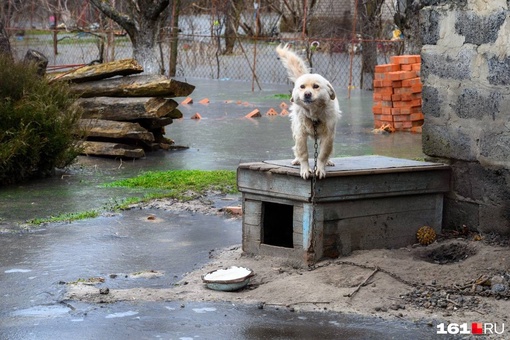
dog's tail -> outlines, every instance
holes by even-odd
[[[276,48],[276,52],[277,52],[284,66],[287,70],[288,76],[291,81],[295,82],[296,79],[302,75],[310,73],[310,70],[302,58],[297,55],[296,53],[291,50],[289,44],[280,45]]]

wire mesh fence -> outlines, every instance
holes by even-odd
[[[292,37],[263,37],[259,38],[235,36],[235,43],[231,53],[225,53],[225,36],[213,34],[198,34],[193,33],[179,33],[176,77],[181,77],[251,81],[260,86],[265,83],[287,83],[287,73],[277,58],[275,47],[281,43],[289,43],[311,66],[312,72],[326,75],[334,86],[340,88],[370,88],[371,79],[363,79],[363,54],[369,49],[376,52],[378,64],[389,62],[389,56],[398,54],[399,41],[375,40],[359,40],[313,38],[309,37],[303,38],[298,34]],[[29,49],[34,49],[45,55],[49,61],[49,69],[76,67],[93,63],[132,57],[132,46],[128,37],[119,35],[108,38],[111,32],[73,32],[45,30],[31,32],[26,32],[22,35],[14,33],[11,43],[15,56],[21,60]],[[167,65],[169,60],[171,41],[164,36],[159,43],[162,64]]]

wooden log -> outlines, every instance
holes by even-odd
[[[126,157],[127,158],[140,158],[145,156],[145,151],[141,148],[125,144],[117,143],[103,142],[89,141],[85,141],[80,145],[83,149],[82,154],[96,156]]]
[[[158,97],[140,97],[136,98],[122,97],[95,97],[91,98],[80,98],[74,103],[83,109],[82,118],[91,119],[100,119],[120,121],[130,121],[140,119],[151,119],[164,117],[177,118],[183,117],[181,111],[173,112],[179,104],[175,100]]]
[[[84,131],[87,138],[92,137],[108,138],[109,139],[136,140],[146,142],[154,142],[154,135],[148,131],[137,123],[124,122],[95,119],[80,119],[79,124],[79,128]]]
[[[112,97],[145,97],[149,96],[158,97],[178,97],[190,95],[196,86],[169,78],[163,75],[137,75],[126,77],[100,80],[83,83],[71,84],[70,89],[72,93],[84,98],[91,97],[105,96]]]
[[[104,79],[116,76],[126,76],[143,72],[143,68],[133,59],[123,59],[101,64],[84,66],[64,73],[56,73],[48,74],[47,76],[51,82],[56,81],[67,81],[77,83]]]

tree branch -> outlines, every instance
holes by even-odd
[[[128,16],[123,14],[119,12],[113,7],[111,5],[109,1],[99,0],[90,0],[92,4],[102,12],[106,16],[113,20],[126,30],[130,37],[133,37],[134,33],[136,30],[136,26],[134,20]]]

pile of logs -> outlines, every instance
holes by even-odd
[[[68,72],[59,74],[46,74],[50,81],[66,81],[70,83],[71,92],[79,96],[75,104],[79,106],[83,113],[80,122],[80,127],[87,138],[83,143],[83,153],[88,155],[139,158],[145,156],[145,152],[160,149],[169,149],[173,141],[164,137],[164,127],[172,123],[173,119],[182,118],[182,113],[177,109],[178,103],[170,98],[187,96],[192,93],[195,87],[187,83],[174,80],[162,75],[140,75],[143,71],[142,67],[133,59],[126,59],[103,64],[87,66]]]

